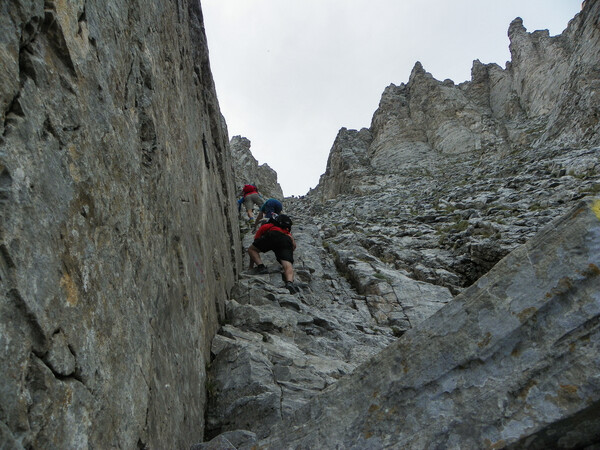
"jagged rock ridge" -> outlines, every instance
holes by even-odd
[[[319,184],[319,193],[323,199],[333,198],[340,193],[355,193],[355,184],[343,182],[345,174],[373,175],[373,168],[386,172],[417,170],[433,170],[437,167],[446,167],[456,159],[448,156],[463,155],[468,159],[501,159],[527,149],[568,148],[574,144],[580,147],[598,145],[600,128],[597,87],[599,80],[596,63],[600,58],[600,47],[596,30],[593,22],[595,2],[586,2],[586,9],[573,19],[563,34],[550,38],[547,30],[527,33],[520,18],[513,21],[509,28],[511,61],[503,71],[497,64],[481,64],[478,60],[473,63],[471,81],[456,85],[450,80],[438,82],[417,62],[407,84],[391,85],[385,89],[368,133],[364,131],[340,134],[331,152],[326,171]]]
[[[489,270],[499,259],[524,242],[553,217],[564,212],[573,201],[597,190],[600,101],[594,88],[600,81],[596,65],[600,55],[600,39],[594,21],[598,7],[597,2],[586,2],[584,10],[572,20],[562,35],[549,38],[547,30],[527,33],[519,18],[508,27],[512,60],[504,70],[495,64],[474,63],[471,81],[456,85],[449,80],[438,82],[417,63],[407,84],[386,87],[369,129],[340,131],[331,150],[326,171],[311,196],[318,199],[313,214],[325,209],[356,222],[366,222],[361,234],[380,234],[368,247],[376,256],[410,272],[412,277],[448,287],[456,294]],[[377,232],[387,226],[386,237]]]

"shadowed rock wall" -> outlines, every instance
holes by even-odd
[[[240,263],[231,158],[211,75],[200,7],[198,0],[159,1],[26,1],[2,2],[0,9],[0,380],[0,446],[10,448],[183,448],[191,438],[202,439],[205,395],[205,369],[209,344]]]

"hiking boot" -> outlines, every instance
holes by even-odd
[[[300,292],[300,291],[299,287],[294,284],[294,283],[290,281],[286,281],[285,284],[285,286],[291,294],[294,294]]]
[[[263,264],[259,264],[254,270],[254,274],[265,274],[269,273],[269,271],[267,267]]]

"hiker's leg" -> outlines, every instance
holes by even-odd
[[[259,194],[254,194],[253,197],[253,199],[255,203],[258,207],[260,209],[263,205],[265,202],[260,196]]]
[[[250,265],[249,267],[251,270],[254,264],[258,265],[263,264],[262,260],[260,256],[258,248],[253,245],[251,245],[248,249],[247,251],[249,255],[250,259]]]
[[[283,268],[283,270],[285,281],[289,281],[293,282],[294,280],[294,276],[293,265],[291,262],[284,260],[280,260],[280,262]]]
[[[247,195],[244,199],[244,205],[246,209],[249,220],[254,218],[253,214],[253,210],[254,202],[252,201],[252,197],[251,195]]]

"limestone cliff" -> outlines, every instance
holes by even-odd
[[[184,448],[191,440],[203,438],[206,367],[210,343],[241,262],[231,158],[211,74],[201,12],[198,0],[109,2],[76,0],[67,2],[35,0],[3,2],[0,11],[0,190],[1,194],[0,267],[0,448]]]
[[[367,245],[374,255],[410,272],[417,279],[447,286],[457,293],[483,275],[501,258],[528,239],[553,217],[565,212],[574,200],[597,191],[600,136],[600,98],[597,93],[599,84],[600,36],[596,22],[599,12],[598,2],[588,1],[560,36],[549,37],[547,31],[526,32],[521,19],[514,20],[509,27],[511,59],[504,70],[495,64],[474,62],[471,81],[456,85],[450,80],[437,81],[417,62],[407,84],[386,87],[369,129],[340,131],[331,150],[326,170],[318,186],[311,194],[316,209],[322,203],[339,217],[363,223],[358,233],[377,236]],[[386,227],[385,239],[378,231]]]

